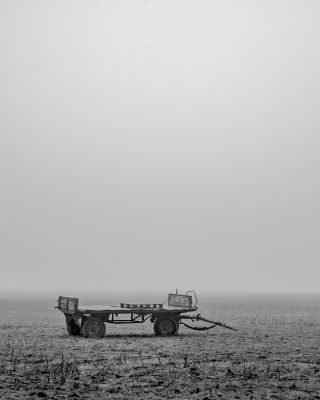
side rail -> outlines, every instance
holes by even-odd
[[[168,296],[168,305],[172,307],[184,308],[189,309],[196,309],[197,307],[197,300],[196,293],[193,291],[189,291],[184,295],[176,293],[175,294],[169,293]]]
[[[78,308],[78,298],[73,298],[69,297],[59,296],[58,301],[58,305],[55,307],[57,308],[65,314],[73,314],[77,312]]]

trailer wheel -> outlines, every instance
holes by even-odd
[[[154,331],[156,335],[162,336],[166,336],[175,335],[178,333],[179,325],[177,319],[173,318],[160,318],[155,321],[154,326]]]
[[[84,337],[89,338],[100,338],[104,336],[105,334],[105,325],[103,321],[100,318],[96,317],[91,317],[87,319],[86,319],[82,327],[82,333]]]
[[[81,334],[81,328],[77,325],[73,319],[69,319],[69,317],[66,321],[66,325],[68,334],[71,336],[77,336]]]

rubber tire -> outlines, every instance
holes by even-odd
[[[77,336],[81,335],[81,328],[76,324],[74,320],[70,319],[67,319],[66,323],[67,331],[70,336]]]
[[[82,333],[84,337],[89,338],[99,338],[104,337],[105,333],[105,324],[100,318],[96,317],[90,317],[84,321],[82,328]]]
[[[177,320],[178,319],[165,317],[164,318],[160,318],[155,321],[154,325],[154,329],[155,335],[160,336],[169,336],[178,334],[179,324]]]
[[[179,326],[179,321],[176,319],[174,319],[175,325],[175,330],[174,335],[177,335],[179,330],[180,324]]]

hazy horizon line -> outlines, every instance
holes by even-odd
[[[31,289],[23,290],[19,289],[15,290],[6,290],[0,289],[0,298],[10,298],[14,297],[19,298],[23,297],[34,298],[58,297],[59,296],[77,297],[79,298],[83,296],[88,297],[100,297],[110,295],[117,297],[119,296],[132,295],[136,297],[139,294],[144,297],[148,295],[156,296],[160,295],[164,298],[169,293],[175,293],[175,290],[168,291],[168,289],[164,290],[160,289],[153,290],[144,288],[140,290],[134,289],[127,290],[129,289],[117,290],[113,289],[101,290],[103,289],[95,290],[90,290],[80,289],[75,291],[74,289],[69,291],[64,289],[58,290],[54,289],[46,290],[29,290]],[[196,291],[196,295],[203,297],[210,297],[227,296],[231,297],[242,296],[291,296],[320,296],[320,292],[309,291],[265,290],[218,290],[211,291],[209,290],[201,289]],[[186,291],[179,290],[178,294],[185,294]]]

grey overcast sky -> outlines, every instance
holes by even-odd
[[[75,294],[80,291],[174,290],[238,291],[319,292],[320,166],[320,2],[316,0],[212,1],[195,0],[33,1],[0,0],[0,135],[1,222],[0,229],[1,291],[52,291]]]

